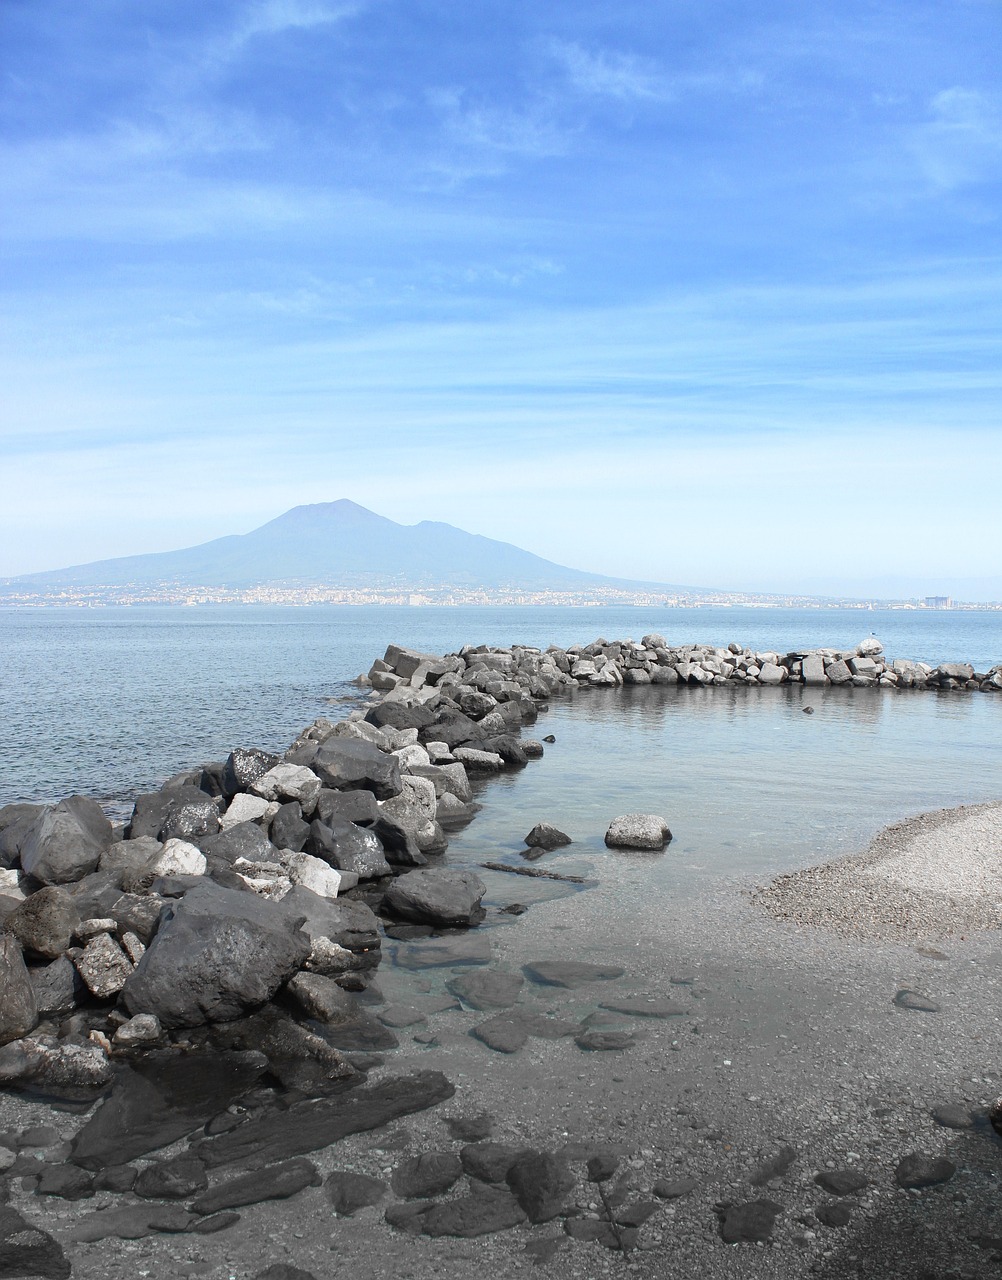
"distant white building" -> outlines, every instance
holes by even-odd
[[[924,604],[926,608],[937,609],[948,609],[952,607],[952,599],[948,596],[930,596],[924,598]]]

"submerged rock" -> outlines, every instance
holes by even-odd
[[[620,816],[613,820],[605,834],[605,844],[611,847],[629,848],[647,850],[662,850],[672,840],[672,834],[665,819],[659,815],[634,813]]]

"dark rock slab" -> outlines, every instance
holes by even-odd
[[[299,927],[304,918],[278,903],[205,881],[168,908],[154,940],[123,988],[122,997],[130,1014],[154,1013],[166,1028],[191,1027],[210,1022],[227,1022],[266,1002],[311,954],[309,940]]]
[[[467,1144],[460,1152],[460,1158],[463,1168],[470,1177],[486,1183],[497,1183],[505,1181],[508,1172],[517,1160],[531,1152],[527,1149],[486,1141]]]
[[[536,824],[524,839],[524,843],[531,848],[539,848],[545,851],[565,846],[571,843],[571,838],[550,823],[542,822]]]
[[[623,976],[626,970],[614,965],[601,965],[578,961],[556,960],[531,961],[522,967],[527,976],[532,982],[566,988],[575,988],[590,982],[614,980]]]
[[[351,1216],[359,1209],[376,1205],[386,1196],[388,1188],[384,1182],[366,1175],[348,1171],[333,1171],[328,1177],[325,1183],[325,1191],[336,1213],[340,1216]]]
[[[758,1166],[751,1174],[749,1180],[753,1186],[763,1186],[776,1179],[784,1176],[796,1161],[798,1157],[796,1149],[791,1146],[785,1146]]]
[[[296,1158],[279,1164],[266,1166],[229,1180],[202,1193],[192,1203],[192,1210],[199,1215],[207,1215],[269,1200],[289,1198],[307,1187],[320,1185],[321,1178],[312,1162],[303,1158]]]
[[[426,1015],[419,1009],[411,1005],[399,1004],[387,1006],[379,1012],[378,1018],[385,1026],[396,1029],[401,1029],[420,1024],[426,1022]]]
[[[935,1013],[940,1011],[940,1005],[923,994],[910,989],[900,989],[895,996],[893,1003],[899,1008],[908,1010]]]
[[[434,1207],[434,1201],[415,1201],[391,1204],[385,1211],[384,1219],[389,1226],[411,1235],[418,1235],[421,1231],[421,1220],[424,1214]]]
[[[285,993],[305,1016],[327,1024],[349,1022],[359,1014],[359,1006],[356,1000],[330,977],[315,973],[301,972],[294,975],[285,986]]]
[[[268,1063],[262,1054],[197,1053],[182,1055],[166,1052],[151,1054],[121,1069],[111,1095],[104,1101],[74,1139],[72,1157],[74,1163],[91,1170],[120,1165],[169,1144],[193,1132],[252,1088]]]
[[[506,1230],[525,1222],[527,1215],[514,1196],[507,1192],[480,1185],[468,1196],[436,1205],[420,1216],[421,1233],[433,1237],[448,1237],[471,1238]]]
[[[250,1120],[232,1132],[198,1144],[197,1153],[210,1168],[238,1162],[259,1165],[322,1149],[350,1134],[372,1130],[403,1117],[429,1108],[455,1095],[455,1089],[441,1072],[430,1071],[388,1078],[375,1085],[360,1086],[338,1097],[317,1099],[291,1107],[286,1111]]]
[[[5,1045],[26,1036],[38,1023],[38,1015],[35,993],[23,958],[21,946],[15,937],[8,935],[0,935],[0,1045]]]
[[[0,1204],[0,1276],[5,1278],[38,1277],[44,1280],[68,1280],[71,1274],[71,1266],[57,1240],[8,1206]]]
[[[483,970],[472,972],[450,980],[447,984],[448,989],[466,1004],[477,1010],[504,1009],[512,1007],[518,1000],[524,981],[521,975],[505,973],[497,970]]]
[[[37,1011],[40,1018],[69,1013],[85,997],[86,987],[72,962],[63,955],[49,964],[29,970],[29,976],[34,992]]]
[[[942,1127],[958,1130],[964,1130],[974,1127],[975,1119],[969,1107],[946,1104],[933,1109],[932,1116],[935,1122]]]
[[[73,1201],[90,1198],[95,1194],[94,1180],[91,1174],[72,1164],[46,1165],[40,1174],[35,1190],[36,1195],[54,1196]]]
[[[356,738],[337,737],[329,739],[320,746],[312,765],[313,771],[319,776],[325,787],[335,790],[364,790],[372,792],[378,800],[385,800],[401,793],[402,787],[399,764],[396,758],[382,751],[372,743]]]
[[[252,783],[280,762],[279,757],[258,748],[236,748],[228,757],[224,764],[221,777],[222,793],[230,800],[238,791],[246,791]]]
[[[495,861],[487,861],[480,865],[486,869],[531,878],[542,878],[556,881],[581,885],[593,883],[584,877],[559,873],[543,868],[508,864]]]
[[[639,997],[630,999],[603,1001],[600,1007],[611,1012],[631,1017],[667,1018],[685,1015],[689,1011],[684,1007],[663,999],[650,999]]]
[[[181,1233],[189,1231],[196,1219],[179,1205],[156,1205],[151,1203],[117,1207],[95,1212],[77,1221],[67,1232],[68,1239],[81,1243],[89,1243],[111,1238],[134,1240],[160,1233]]]
[[[359,1008],[354,1017],[349,1020],[326,1025],[323,1029],[323,1038],[330,1044],[341,1051],[376,1052],[397,1048],[399,1043],[392,1029],[366,1009]]]
[[[858,1171],[849,1169],[825,1170],[815,1175],[814,1181],[830,1193],[837,1196],[842,1196],[856,1193],[864,1189],[868,1184],[868,1179]]]
[[[957,1167],[947,1157],[937,1157],[918,1152],[914,1152],[907,1155],[900,1161],[895,1170],[895,1180],[900,1187],[918,1189],[942,1184],[950,1180],[956,1172]]]
[[[518,1009],[499,1014],[474,1028],[471,1033],[489,1047],[499,1052],[512,1053],[523,1047],[530,1036],[552,1039],[573,1035],[579,1030],[578,1025],[561,1019]]]
[[[471,964],[488,964],[492,956],[489,938],[484,934],[469,936],[442,936],[400,945],[396,950],[395,963],[400,967],[415,970],[427,968]]]
[[[139,1172],[135,1166],[126,1163],[117,1165],[112,1165],[98,1171],[94,1177],[94,1191],[110,1191],[120,1195],[131,1191],[136,1181]]]
[[[274,862],[276,858],[276,847],[269,840],[259,824],[252,821],[245,821],[231,826],[220,832],[198,838],[197,845],[208,859],[219,859],[228,864],[232,864],[242,858],[249,862]]]
[[[652,1191],[658,1198],[666,1200],[678,1199],[690,1194],[699,1186],[698,1179],[688,1177],[676,1179],[661,1179],[654,1183]]]
[[[282,805],[271,821],[269,829],[269,841],[277,848],[299,852],[303,851],[310,833],[310,824],[303,819],[300,804],[294,800]]]
[[[573,1190],[575,1180],[566,1161],[549,1152],[529,1151],[515,1159],[504,1179],[532,1223],[549,1221],[556,1217],[565,1206],[568,1194]]]
[[[54,959],[62,955],[70,945],[74,931],[80,920],[74,900],[64,888],[53,885],[43,887],[25,899],[6,919],[3,926],[3,932],[15,936],[26,951],[47,959]]]
[[[336,822],[346,822],[365,827],[370,826],[376,822],[380,813],[376,796],[370,791],[358,789],[343,792],[325,788],[319,793],[314,811],[314,818],[333,828]]]
[[[96,802],[84,797],[69,797],[53,807],[43,809],[31,823],[20,842],[20,862],[25,872],[44,884],[63,884],[77,881],[97,868],[101,854],[112,842],[112,826]]]
[[[616,1223],[623,1227],[632,1227],[639,1228],[657,1212],[659,1207],[656,1202],[648,1200],[641,1200],[615,1207],[613,1211],[613,1217]]]
[[[590,1028],[579,1033],[575,1038],[575,1042],[579,1048],[586,1052],[619,1051],[633,1047],[636,1043],[636,1037],[629,1032],[620,1030],[608,1030],[597,1028]]]
[[[444,1193],[459,1179],[463,1172],[463,1166],[459,1158],[453,1152],[422,1152],[401,1163],[393,1172],[390,1185],[398,1197],[406,1199],[428,1199]]]
[[[144,1199],[164,1199],[177,1200],[184,1199],[207,1188],[208,1180],[203,1164],[192,1156],[181,1156],[172,1160],[155,1162],[146,1168],[136,1177],[133,1188],[135,1194]]]
[[[830,1228],[842,1228],[848,1226],[851,1220],[852,1214],[850,1206],[839,1202],[831,1202],[818,1206],[814,1212],[819,1222]]]
[[[392,874],[381,840],[374,831],[334,818],[329,825],[315,818],[311,824],[305,846],[305,851],[321,859],[337,870],[356,874],[360,880],[383,878]]]
[[[727,1243],[735,1243],[743,1241],[760,1242],[767,1240],[771,1237],[777,1216],[782,1212],[783,1206],[771,1200],[756,1200],[740,1204],[727,1206],[722,1214],[720,1232],[722,1239]]]
[[[214,1234],[228,1229],[241,1221],[241,1215],[233,1212],[222,1212],[218,1214],[211,1215],[196,1222],[191,1226],[191,1231],[200,1234]]]

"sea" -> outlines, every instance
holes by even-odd
[[[97,797],[116,820],[127,816],[134,795],[156,788],[170,775],[248,745],[281,751],[316,717],[341,718],[365,697],[354,681],[393,642],[440,654],[468,644],[559,646],[661,633],[669,644],[737,642],[759,651],[849,647],[874,634],[891,657],[970,662],[980,671],[1002,661],[1002,613],[976,611],[624,607],[245,606],[0,609],[0,804],[21,800],[49,802],[74,793]],[[1002,798],[1002,694],[728,687],[701,689],[650,687],[582,691],[552,701],[531,733],[556,737],[541,761],[478,786],[481,815],[451,842],[450,858],[473,863],[490,856],[516,862],[524,850],[523,837],[537,820],[553,821],[575,839],[559,862],[562,872],[589,875],[614,856],[601,840],[610,819],[621,812],[661,812],[673,830],[672,857],[660,863],[660,889],[680,895],[705,892],[724,877],[761,878],[862,848],[884,825],[927,810]],[[528,897],[564,890],[522,880]],[[625,862],[616,874],[634,874]]]

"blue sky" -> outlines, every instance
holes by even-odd
[[[348,497],[403,523],[438,518],[577,567],[638,578],[740,589],[1002,597],[999,455],[1002,442],[1002,4],[997,0],[842,0],[841,4],[475,0],[219,0],[6,0],[0,10],[0,220],[3,246],[0,575],[173,546],[252,528],[295,504]]]

